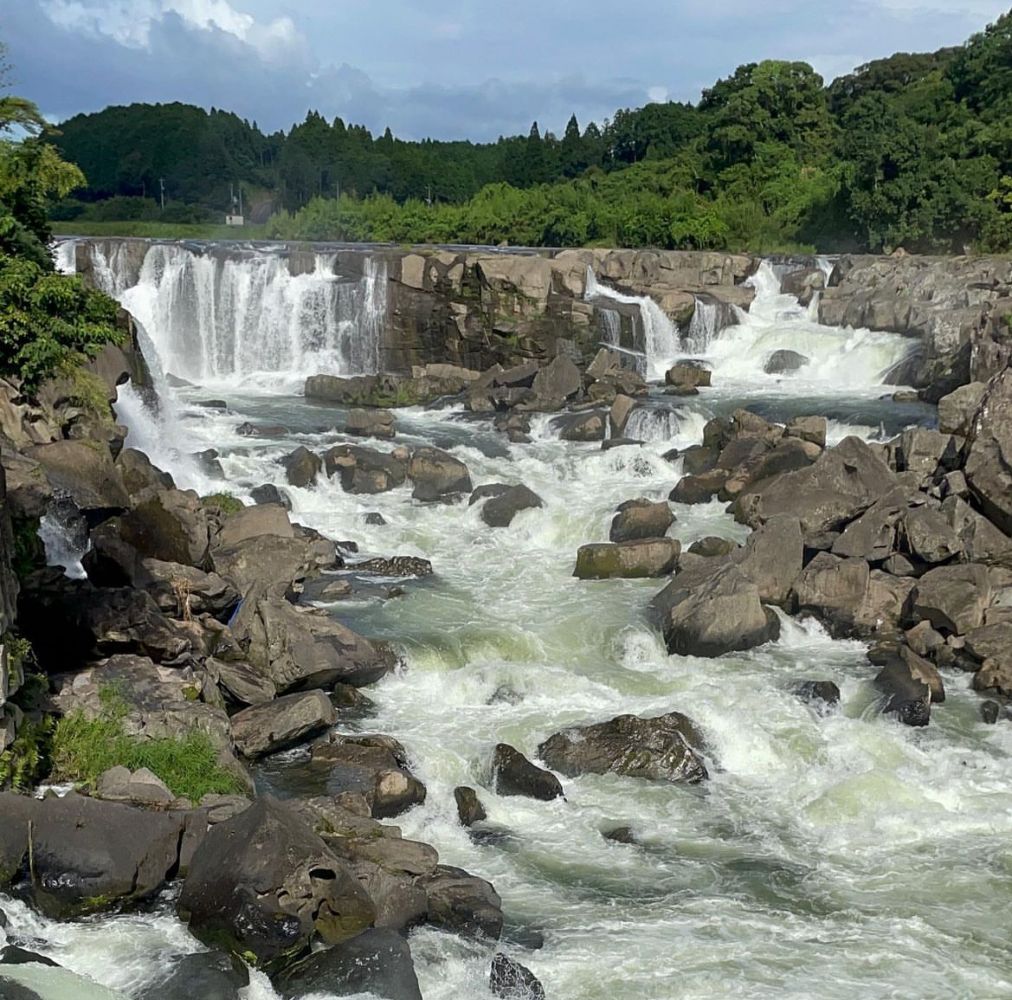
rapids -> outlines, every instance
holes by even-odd
[[[940,998],[1012,996],[1007,910],[1012,902],[1012,793],[1007,766],[1012,726],[982,726],[967,674],[946,676],[948,699],[926,730],[912,730],[877,714],[862,644],[831,640],[817,625],[786,620],[779,643],[712,661],[668,655],[643,613],[659,581],[579,582],[570,576],[579,544],[606,539],[614,506],[631,497],[665,498],[680,473],[662,454],[699,441],[705,419],[746,402],[771,419],[815,411],[831,416],[831,437],[888,435],[933,416],[921,405],[883,402],[882,374],[908,347],[899,337],[818,327],[780,288],[768,266],[756,276],[757,302],[740,323],[691,346],[665,335],[644,342],[651,372],[687,353],[708,360],[715,387],[687,400],[654,394],[629,431],[647,444],[610,451],[559,441],[548,416],[535,419],[532,445],[514,445],[458,410],[398,410],[398,444],[435,443],[467,462],[474,482],[523,482],[545,499],[544,509],[523,511],[508,529],[488,530],[473,507],[413,504],[405,488],[371,498],[345,494],[334,482],[290,491],[296,519],[335,537],[357,539],[363,555],[413,554],[431,559],[437,574],[390,601],[341,602],[332,612],[355,629],[396,642],[407,667],[369,690],[378,714],[355,725],[401,738],[430,794],[425,804],[396,819],[406,835],[435,844],[442,860],[489,878],[503,898],[507,924],[503,948],[537,973],[551,1000],[702,1000],[712,998]],[[158,417],[127,391],[118,408],[131,438],[188,486],[247,492],[261,482],[285,483],[276,459],[299,443],[320,451],[341,439],[342,411],[293,396],[284,377],[272,387],[247,375],[259,366],[221,348],[225,336],[249,336],[250,324],[180,303],[181,285],[173,278],[176,300],[157,284],[118,292],[140,316],[163,368],[230,385],[228,413],[196,407],[207,387],[176,390]],[[532,757],[539,741],[566,724],[600,721],[622,713],[657,714],[676,709],[698,720],[712,745],[712,780],[702,789],[655,785],[610,775],[565,780],[566,798],[547,803],[497,796],[486,788],[490,749],[504,739]],[[14,901],[0,900],[11,921],[7,933],[127,998],[158,982],[176,955],[201,949],[164,905],[144,914],[53,925]],[[424,928],[410,937],[425,1000],[486,999],[490,949]],[[741,539],[745,530],[714,504],[679,507],[671,532],[686,543],[710,533]],[[475,842],[458,824],[451,790],[460,783],[476,786],[501,837]],[[834,678],[842,689],[842,711],[822,717],[791,694],[796,680]],[[297,786],[301,755],[291,752],[259,769],[259,784],[284,796]],[[799,350],[813,361],[795,376],[766,376],[762,362],[779,347]],[[276,320],[277,351],[294,376],[307,358],[292,347],[295,322]],[[220,451],[226,482],[211,483],[184,455],[211,447]],[[278,440],[244,439],[234,430],[245,418],[286,425],[290,433]],[[607,842],[600,832],[622,824],[634,828],[638,846]],[[256,976],[247,1000],[276,1000],[266,980]],[[369,368],[344,353],[343,372]],[[176,368],[200,330],[187,370]],[[365,524],[370,511],[382,512],[386,526]],[[544,934],[544,947],[530,949],[533,930]]]

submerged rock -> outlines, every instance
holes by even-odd
[[[763,368],[764,372],[768,374],[787,374],[795,372],[809,363],[811,359],[801,353],[787,349],[781,349],[773,352],[766,361]]]
[[[492,993],[503,1000],[545,1000],[546,995],[543,986],[534,974],[526,967],[501,953],[497,953],[493,958],[490,969],[489,986]]]
[[[433,874],[419,879],[418,883],[425,891],[428,903],[427,920],[433,926],[471,938],[490,938],[497,941],[502,934],[503,918],[500,898],[490,883],[461,869],[440,864]]]
[[[521,753],[507,744],[501,743],[496,746],[492,760],[492,773],[494,786],[499,795],[510,796],[524,796],[547,801],[564,796],[562,785],[554,774],[533,764]]]
[[[453,790],[459,819],[462,826],[469,827],[486,819],[487,814],[475,790],[466,786],[459,786]]]

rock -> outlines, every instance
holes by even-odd
[[[785,426],[784,437],[794,437],[817,445],[821,448],[825,448],[828,422],[824,416],[800,416],[789,419]]]
[[[129,802],[140,805],[169,806],[176,798],[163,781],[145,767],[132,772],[127,767],[117,766],[106,770],[99,778],[96,791],[98,798],[113,801]]]
[[[509,527],[517,513],[523,510],[543,507],[544,503],[538,495],[523,484],[505,486],[487,499],[481,510],[481,518],[489,527]],[[477,495],[482,490],[482,486],[471,495],[471,504],[482,498]]]
[[[365,523],[371,526],[383,526],[387,524],[387,522],[383,515],[378,512],[369,512],[364,515],[364,519]]]
[[[209,532],[207,513],[194,491],[165,490],[155,493],[136,505],[115,522],[120,537],[141,555],[167,562],[177,563],[204,569],[208,564]]]
[[[108,448],[93,441],[60,440],[52,443],[28,448],[24,453],[26,457],[39,463],[53,489],[70,498],[78,509],[94,524],[129,507],[130,499],[117,468],[114,464]]]
[[[1012,697],[1012,665],[1006,657],[1001,660],[986,660],[978,671],[973,675],[972,686],[975,691],[982,692],[995,692],[1006,699]]]
[[[658,577],[671,573],[676,566],[681,547],[677,540],[668,538],[656,538],[615,543],[594,543],[581,546],[578,551],[574,576],[580,579],[602,579]]]
[[[537,396],[544,400],[566,401],[578,395],[583,390],[583,378],[578,368],[569,358],[559,355],[552,359],[547,366],[539,371],[533,380],[532,387]]]
[[[440,865],[432,875],[419,879],[418,884],[425,890],[428,901],[427,921],[435,927],[460,934],[465,937],[498,939],[502,934],[503,920],[500,898],[491,884],[458,868]]]
[[[953,434],[968,438],[973,431],[974,419],[987,389],[986,384],[981,382],[971,382],[956,389],[938,400],[938,414],[939,430],[944,434]]]
[[[528,968],[498,952],[492,959],[489,981],[489,987],[492,994],[505,1000],[545,1000],[546,993],[541,983]]]
[[[870,582],[870,569],[863,559],[843,559],[826,552],[819,552],[809,563],[794,582],[791,593],[791,606],[796,613],[813,615],[825,624],[835,636],[844,636],[853,634],[856,615],[865,598]]]
[[[597,410],[561,418],[552,425],[560,427],[560,438],[565,441],[576,442],[599,442],[605,438],[605,415]]]
[[[960,461],[961,440],[947,434],[921,427],[913,427],[904,431],[900,436],[896,450],[896,460],[898,472],[908,471],[913,472],[924,478],[934,479],[939,472],[943,474],[956,468]]]
[[[305,820],[270,796],[261,796],[242,813],[212,827],[194,853],[178,902],[179,913],[197,938],[248,957],[257,965],[277,970],[306,948],[316,934],[329,945],[343,942],[366,930],[375,920],[375,906],[341,860],[320,839]]]
[[[694,542],[688,548],[689,553],[707,558],[719,557],[729,555],[738,547],[736,543],[728,539],[716,536],[707,536]]]
[[[190,455],[196,462],[199,469],[207,476],[213,478],[224,478],[224,470],[219,459],[219,452],[215,449],[206,449],[202,451],[193,453]]]
[[[241,436],[247,437],[266,438],[282,438],[287,436],[289,432],[287,428],[281,425],[274,425],[254,424],[250,422],[245,422],[236,427],[236,433]]]
[[[186,822],[185,814],[147,811],[118,803],[88,798],[72,792],[63,797],[49,796],[40,800],[0,792],[0,814],[3,818],[3,830],[0,836],[0,883],[6,886],[18,872],[31,847],[34,877],[28,890],[33,903],[48,916],[58,920],[145,900],[161,890],[179,865],[179,844]]]
[[[350,630],[326,614],[298,608],[286,601],[272,598],[256,600],[248,596],[230,626],[237,640],[248,645],[248,659],[251,665],[274,682],[279,693],[317,688],[326,689],[339,682],[358,687],[373,683],[394,668],[397,659],[385,644],[372,642]]]
[[[364,573],[387,577],[400,578],[415,577],[419,578],[432,575],[433,571],[431,563],[427,560],[412,556],[396,556],[389,558],[376,558],[352,564],[349,568],[360,574]]]
[[[130,448],[124,448],[116,458],[116,465],[125,488],[131,499],[135,500],[147,490],[175,490],[175,482],[170,474],[157,468],[143,452]]]
[[[800,305],[807,307],[814,297],[815,293],[825,288],[826,280],[825,274],[819,267],[811,267],[789,272],[781,280],[781,293],[794,296],[798,299]]]
[[[278,536],[264,535],[251,538],[231,548],[216,548],[211,555],[214,570],[222,577],[232,582],[241,593],[246,594],[255,586],[270,596],[283,596],[291,591],[295,584],[318,574],[320,568],[314,547],[307,541],[299,537],[289,539]]]
[[[658,620],[669,652],[684,655],[714,657],[729,652],[749,649],[777,639],[780,633],[780,620],[772,610],[763,607],[758,588],[737,566],[724,564],[698,574],[694,572],[679,573],[667,587],[654,597],[651,605],[654,617]]]
[[[1006,368],[994,377],[988,385],[974,419],[974,425],[964,469],[967,482],[981,512],[1007,535],[1012,534],[1012,428],[1012,368]]]
[[[980,715],[983,722],[988,725],[992,725],[996,724],[1001,712],[1001,706],[996,702],[992,700],[986,700],[981,703],[980,708]]]
[[[572,778],[586,773],[601,774],[610,773],[672,783],[697,783],[707,778],[708,774],[700,752],[704,742],[694,723],[681,713],[672,712],[660,717],[645,719],[630,715],[621,715],[607,722],[581,727],[572,727],[555,734],[539,746],[538,755],[553,768]]]
[[[616,843],[630,845],[638,844],[638,840],[632,827],[626,826],[619,826],[602,832],[602,837],[606,840]]]
[[[242,961],[234,957],[213,951],[184,955],[173,963],[166,976],[139,994],[139,1000],[222,1000],[236,1000],[249,985],[249,973]]]
[[[965,650],[981,664],[988,661],[1012,663],[1012,623],[1004,621],[986,625],[967,631],[965,638]]]
[[[810,358],[798,352],[787,349],[781,349],[773,352],[767,359],[764,365],[764,372],[768,374],[791,374],[810,363]]]
[[[617,543],[650,538],[663,538],[675,519],[667,503],[663,502],[655,503],[645,499],[636,499],[622,504],[612,521],[609,534],[610,540]]]
[[[216,547],[229,548],[237,545],[249,539],[267,535],[289,538],[295,537],[295,532],[284,506],[263,504],[245,508],[226,517],[214,541]]]
[[[795,695],[807,703],[828,708],[837,706],[840,702],[841,694],[838,686],[833,681],[819,680],[809,680],[801,683],[794,691]]]
[[[706,503],[712,500],[724,486],[729,476],[728,470],[723,469],[714,469],[708,472],[692,475],[684,475],[675,486],[669,495],[669,500],[678,503],[691,504]]]
[[[631,414],[636,405],[636,400],[629,396],[620,394],[616,396],[609,412],[609,422],[611,438],[619,438],[623,436]]]
[[[291,511],[292,505],[290,497],[283,491],[273,484],[264,484],[253,489],[250,494],[255,504],[261,504],[268,505],[277,504],[287,511]]]
[[[348,414],[345,426],[345,432],[353,436],[370,437],[381,439],[391,439],[395,437],[396,427],[394,415],[388,410],[375,410],[353,409]]]
[[[408,460],[396,452],[388,453],[378,452],[357,446],[340,445],[330,449],[324,455],[325,470],[329,478],[339,474],[342,488],[347,492],[358,494],[374,494],[384,492],[405,484],[408,472]]]
[[[293,1000],[309,995],[345,996],[366,994],[383,997],[387,1000],[422,1000],[408,941],[392,929],[369,929],[342,944],[314,953],[288,969],[275,982],[285,1000]]]
[[[260,757],[298,744],[309,736],[327,729],[337,720],[334,708],[324,692],[316,690],[284,696],[270,702],[254,705],[232,716],[230,720],[234,740],[237,750],[248,758]]]
[[[945,645],[944,637],[933,628],[929,622],[925,620],[905,632],[905,639],[907,643],[914,652],[923,657],[929,656],[938,649]]]
[[[300,446],[280,460],[280,464],[284,467],[288,484],[297,487],[306,488],[314,485],[323,465],[322,461],[319,456],[304,447]]]
[[[432,447],[423,447],[415,450],[411,457],[407,472],[408,478],[414,483],[413,499],[424,501],[441,500],[472,492],[472,482],[466,465],[448,453]]]
[[[240,705],[258,705],[274,701],[277,695],[277,690],[273,681],[257,672],[247,663],[240,661],[225,661],[209,658],[205,662],[205,668],[216,678],[216,682],[229,699]]]
[[[226,401],[221,399],[205,399],[207,400],[196,401],[193,405],[203,408],[211,409],[226,410],[228,409],[228,405]]]
[[[845,558],[864,559],[872,563],[881,562],[893,554],[898,545],[897,534],[901,523],[908,510],[908,505],[916,498],[923,498],[922,494],[898,486],[878,500],[861,515],[846,526],[832,545],[832,554]]]
[[[1012,540],[1001,531],[985,517],[978,513],[959,497],[952,495],[943,501],[940,509],[958,538],[965,561],[982,563],[986,565],[1012,568]]]
[[[912,678],[926,685],[929,689],[932,703],[944,703],[945,699],[944,683],[938,671],[932,663],[916,653],[905,644],[895,645],[888,643],[870,648],[868,655],[869,661],[876,666],[900,669],[894,665],[898,662],[902,664]]]
[[[886,695],[882,711],[886,713],[896,714],[900,721],[908,726],[921,727],[928,725],[930,718],[931,691],[927,685],[913,676],[907,665],[898,656],[890,659],[875,678],[875,685]]]
[[[895,474],[884,464],[866,443],[857,438],[847,437],[834,448],[826,450],[813,465],[784,474],[771,481],[756,484],[736,499],[734,510],[736,519],[753,527],[764,522],[777,513],[793,514],[799,518],[805,541],[826,532],[838,530],[865,511],[896,484]]]
[[[332,734],[328,742],[317,744],[312,751],[313,763],[327,766],[331,770],[327,790],[354,792],[363,795],[373,817],[378,819],[395,816],[426,800],[426,787],[407,768],[406,754],[402,746],[390,737],[376,736],[356,736]]]
[[[516,749],[504,743],[496,745],[492,760],[493,783],[498,794],[505,796],[524,796],[545,801],[564,796],[563,788],[557,777],[550,772],[534,765]]]
[[[23,949],[14,945],[9,945],[0,949],[0,966],[7,965],[16,965],[35,964],[53,968],[60,968],[59,964],[50,958],[41,954]]]
[[[92,979],[77,975],[64,968],[40,968],[29,965],[19,966],[6,965],[0,968],[0,995],[6,1000],[60,1000],[65,997],[72,997],[76,1000],[122,1000],[123,994],[98,985]]]
[[[453,790],[459,819],[462,826],[469,827],[486,819],[487,814],[474,789],[464,786],[459,786]]]
[[[787,605],[793,583],[802,571],[804,549],[799,519],[790,515],[776,515],[755,530],[746,541],[744,546],[732,552],[732,561],[737,564],[743,575],[757,586],[761,601],[780,606]]]
[[[926,620],[939,632],[951,634],[962,634],[982,626],[985,608],[990,604],[991,588],[986,568],[978,563],[938,567],[929,571],[917,580],[912,596],[912,611],[916,620]]]
[[[961,540],[951,526],[945,515],[938,509],[926,506],[922,506],[907,511],[903,521],[904,534],[908,550],[912,556],[926,564],[938,564],[954,559],[962,553],[963,548]]]
[[[666,385],[677,386],[707,387],[711,385],[711,373],[708,369],[695,365],[680,363],[669,368],[665,375]]]

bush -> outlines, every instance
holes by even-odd
[[[33,393],[44,380],[56,374],[58,370],[81,360],[94,358],[107,343],[120,343],[125,335],[115,325],[117,306],[108,296],[87,288],[80,279],[48,272],[33,260],[12,257],[0,252],[0,376],[18,379],[25,393]]]

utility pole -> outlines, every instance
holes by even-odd
[[[243,201],[241,184],[240,182],[239,189],[239,215],[244,218],[243,207]]]
[[[161,209],[164,213],[165,205],[165,191],[164,178],[159,178],[160,187],[160,191]]]

